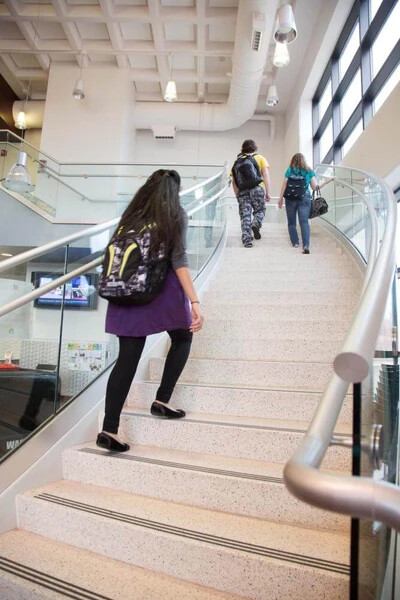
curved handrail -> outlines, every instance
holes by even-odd
[[[29,250],[0,262],[0,273],[10,269],[16,266],[59,248],[79,239],[102,232],[118,224],[120,217],[117,217],[79,231],[59,239]],[[218,177],[223,176],[224,170],[223,170],[200,184],[200,186],[204,186]],[[194,188],[188,188],[179,192],[180,197],[184,196],[192,192]]]
[[[86,264],[36,289],[0,307],[0,317],[1,317],[15,310],[37,298],[45,294],[70,281],[81,274],[86,273],[92,269],[100,265],[103,261],[104,256],[103,255]],[[221,196],[229,186],[227,183],[222,189],[209,199],[199,203],[199,205],[187,212],[189,219],[200,210]],[[96,226],[93,228],[89,228],[88,231],[95,229],[97,230],[93,233],[98,233]],[[119,222],[119,217],[115,224]]]
[[[395,529],[400,530],[400,488],[392,484],[367,478],[321,472],[319,467],[332,440],[334,430],[350,381],[357,382],[359,377],[365,372],[365,360],[369,371],[369,364],[372,359],[390,288],[394,269],[394,260],[397,208],[394,195],[386,183],[362,171],[353,169],[352,172],[358,172],[379,183],[387,198],[387,218],[384,234],[379,251],[376,256],[371,256],[373,266],[357,307],[356,312],[342,348],[334,363],[335,370],[327,386],[307,432],[292,458],[287,463],[284,470],[284,480],[287,488],[298,498],[315,506],[356,517],[382,521]],[[339,376],[343,370],[344,358],[351,356],[354,367],[345,379]]]

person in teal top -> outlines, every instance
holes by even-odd
[[[311,201],[310,186],[313,190],[320,189],[332,180],[328,180],[318,185],[316,181],[316,173],[307,164],[304,155],[300,153],[296,153],[292,158],[289,167],[285,173],[278,204],[281,209],[283,205],[283,198],[285,198],[285,206],[287,215],[289,236],[294,249],[299,247],[299,238],[296,224],[297,214],[301,231],[303,250],[303,254],[309,254],[310,238],[309,216],[311,207]]]

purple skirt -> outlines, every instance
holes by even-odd
[[[115,304],[109,303],[106,318],[106,333],[127,337],[141,337],[177,329],[189,329],[192,322],[190,303],[186,296],[174,270],[169,270],[164,287],[158,296],[149,304],[138,306],[119,306]]]

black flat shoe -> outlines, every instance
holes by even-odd
[[[259,228],[255,227],[257,226],[252,226],[252,230],[254,235],[254,237],[256,240],[260,240],[261,238],[261,234]]]
[[[308,248],[304,248],[303,250],[303,254],[310,254],[310,252]]]
[[[166,419],[177,419],[185,417],[186,413],[180,409],[173,410],[164,405],[154,401],[151,406],[151,414],[154,416]]]
[[[121,443],[112,437],[103,432],[102,432],[97,435],[96,445],[100,447],[108,450],[114,452],[125,452],[129,450],[130,446],[125,443]]]

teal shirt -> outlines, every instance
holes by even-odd
[[[302,169],[295,168],[293,169],[290,167],[286,170],[285,174],[285,178],[289,178],[292,173],[292,172],[296,174],[301,174],[305,179],[308,186],[310,185],[311,178],[316,176],[316,174],[314,170],[306,171]]]

